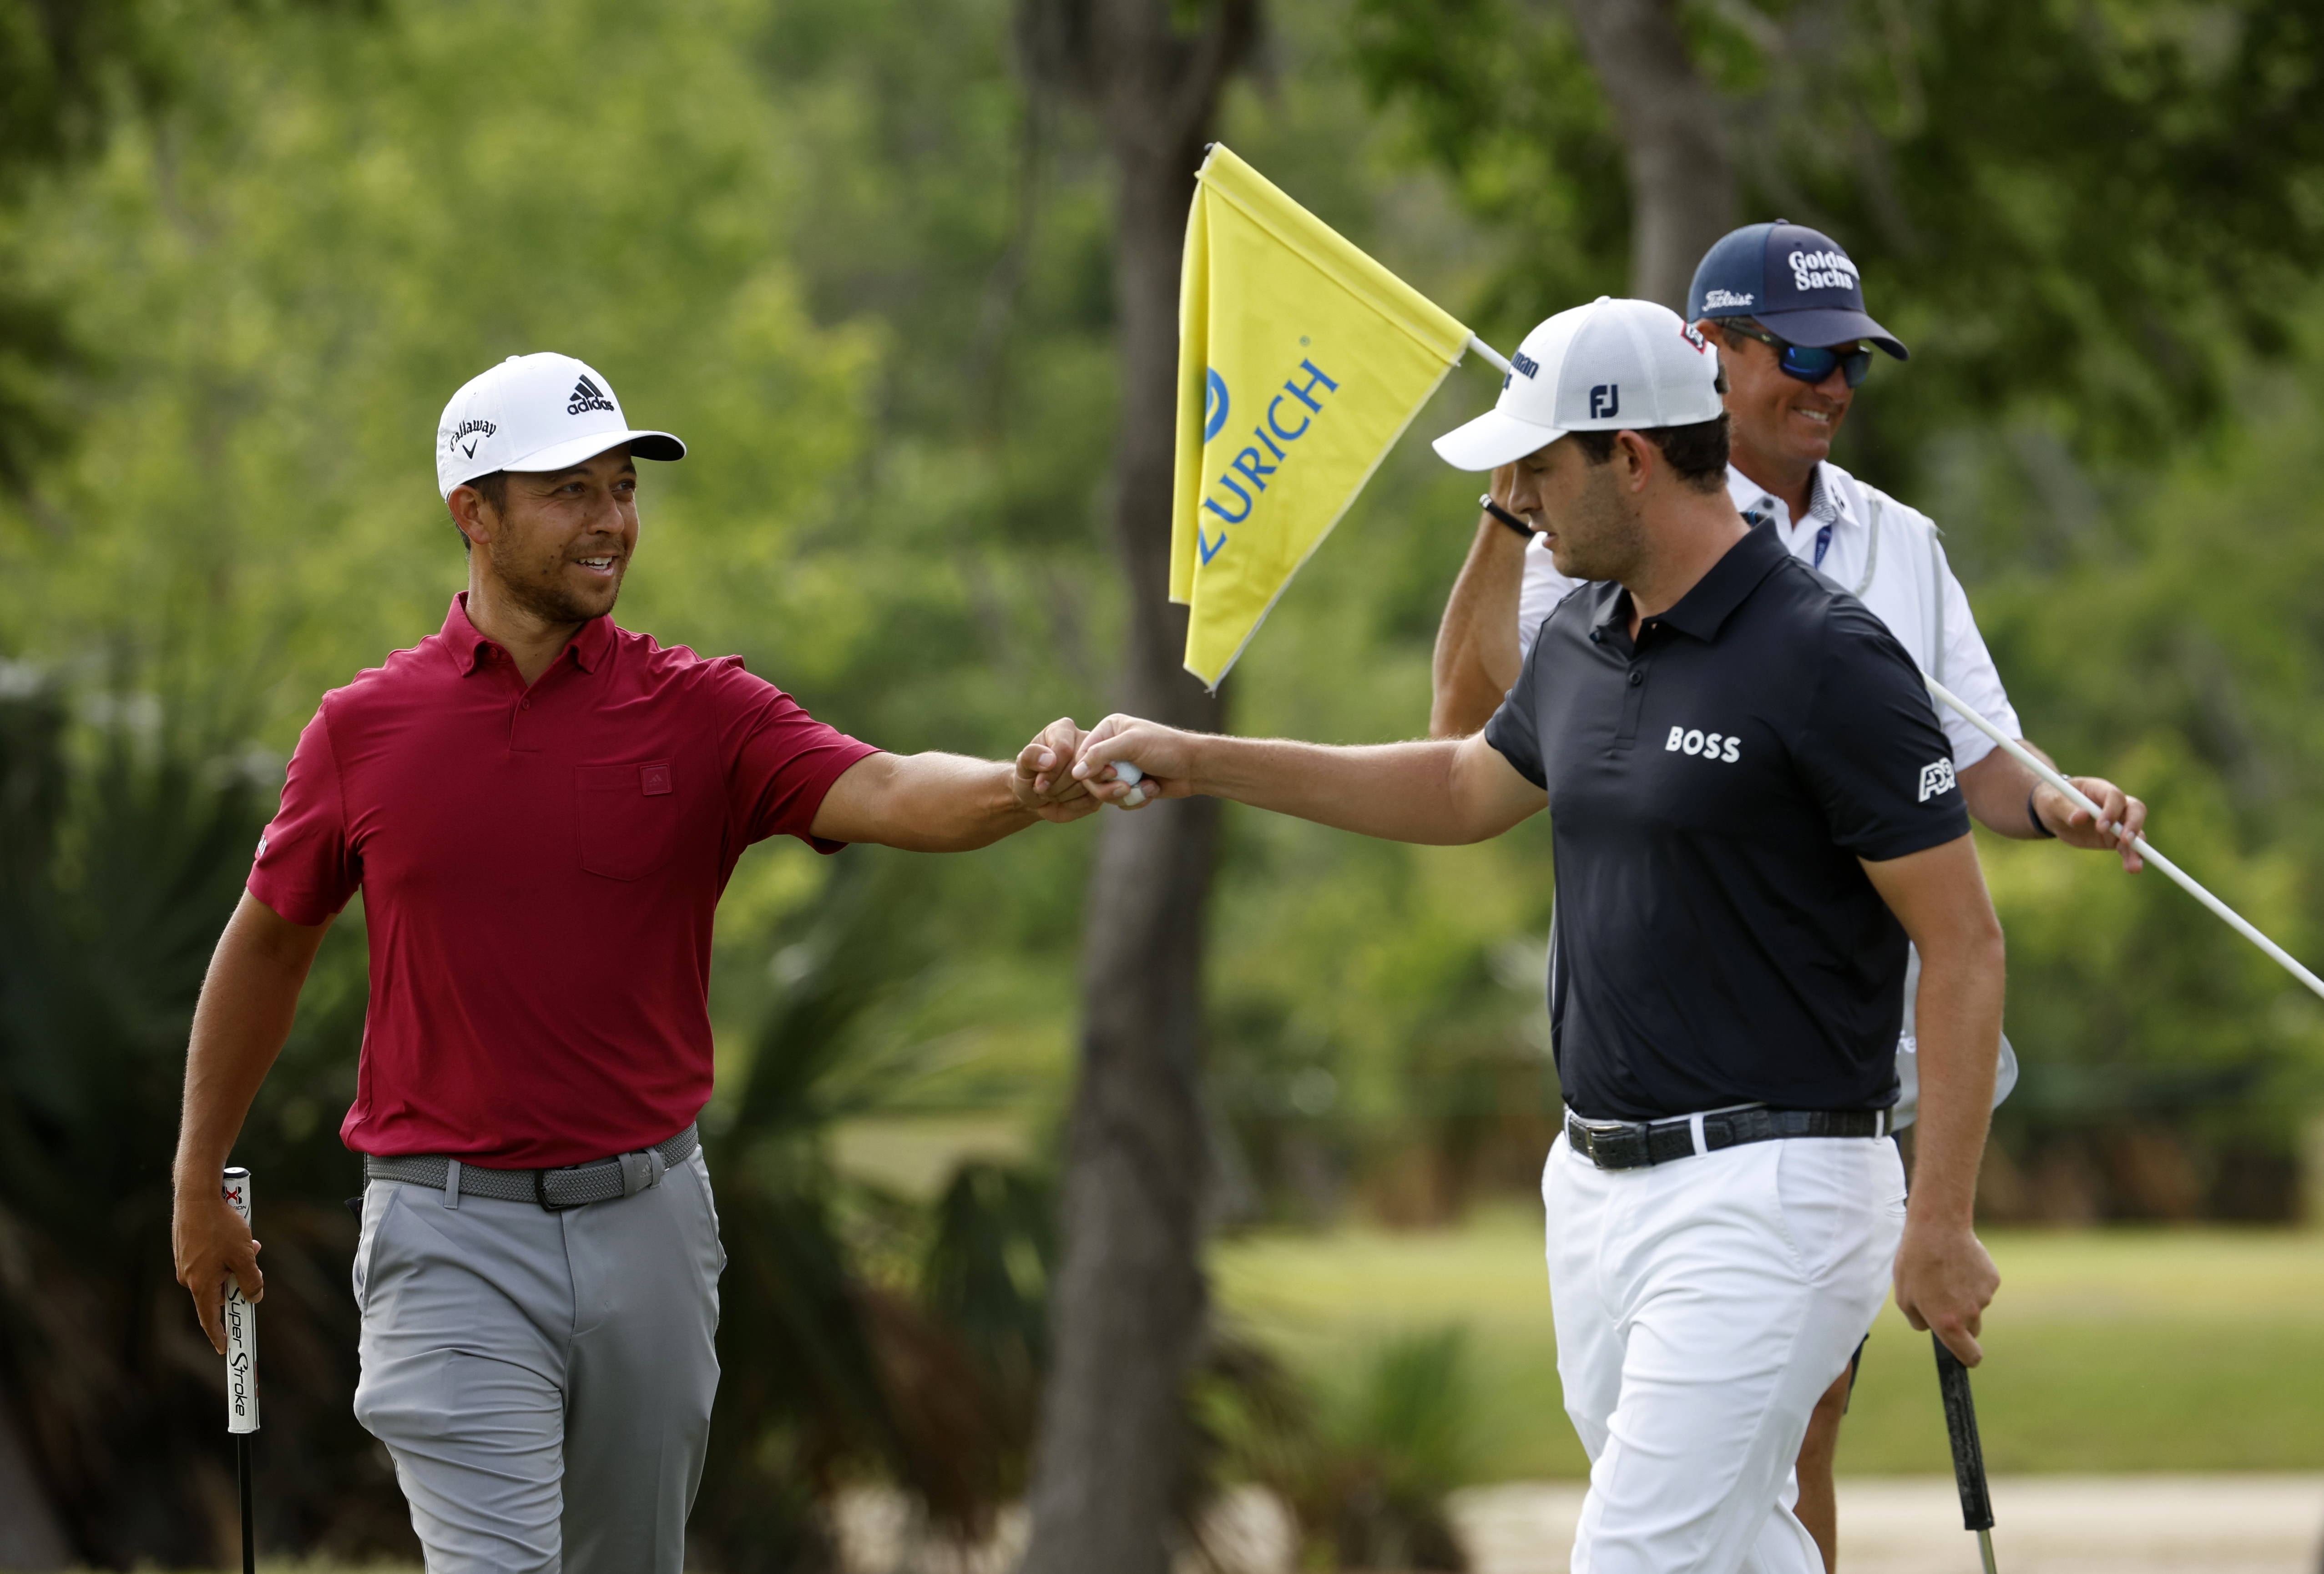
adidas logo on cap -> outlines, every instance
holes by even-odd
[[[567,415],[576,415],[590,410],[615,411],[616,406],[586,374],[578,378],[567,407]]]

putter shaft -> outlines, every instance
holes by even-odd
[[[252,1485],[251,1433],[235,1433],[236,1451],[236,1470],[240,1498],[243,1574],[255,1574],[254,1555],[254,1533]]]

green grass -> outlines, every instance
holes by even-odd
[[[1988,1233],[2005,1284],[1987,1321],[1976,1392],[1987,1457],[1996,1471],[2324,1469],[2324,1235],[2203,1229]],[[1585,1463],[1562,1412],[1537,1214],[1512,1210],[1480,1213],[1457,1230],[1405,1234],[1351,1229],[1323,1235],[1258,1234],[1222,1245],[1213,1258],[1219,1295],[1227,1311],[1299,1368],[1328,1385],[1341,1380],[1396,1330],[1457,1321],[1471,1329],[1480,1480],[1581,1476]],[[1840,1469],[1857,1474],[1945,1473],[1950,1468],[1928,1336],[1914,1333],[1891,1306],[1877,1323],[1840,1446]]]

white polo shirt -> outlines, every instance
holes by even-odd
[[[1950,569],[1932,520],[1827,462],[1818,465],[1808,516],[1794,522],[1785,505],[1730,465],[1728,489],[1738,511],[1769,517],[1786,549],[1860,599],[1888,628],[1922,667],[2013,738],[2021,735],[2020,723],[1974,620],[1965,593]],[[1538,535],[1527,551],[1519,609],[1520,653],[1528,652],[1544,617],[1581,583],[1559,574]],[[1962,718],[1939,707],[1958,769],[1973,766],[1996,746]],[[1821,564],[1817,562],[1819,537],[1829,528]]]

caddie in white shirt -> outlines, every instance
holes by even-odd
[[[1721,347],[1730,430],[1729,494],[1738,510],[1772,529],[1787,550],[1867,604],[1923,669],[2014,737],[2021,726],[1932,519],[1834,465],[1827,456],[1877,348],[1901,362],[1907,349],[1866,313],[1857,267],[1829,236],[1781,220],[1738,228],[1715,244],[1700,263],[1690,291],[1688,319]],[[1462,736],[1482,727],[1515,682],[1543,620],[1581,583],[1558,574],[1534,520],[1508,511],[1514,468],[1496,472],[1473,545],[1447,606],[1435,649],[1432,735]],[[1989,830],[2015,839],[2056,838],[2082,848],[2119,851],[2126,870],[2140,860],[1962,718],[1938,707],[1969,814]],[[1831,1458],[1854,1367],[1820,1404],[1800,1456],[1798,1514],[1836,1567]],[[1912,1121],[1916,1087],[1913,1008],[1918,957],[1906,985],[1895,1126]],[[2134,836],[2144,823],[2145,805],[2101,778],[2080,777],[2074,781]],[[2005,1037],[1995,1097],[2005,1097],[2016,1079],[2015,1060]]]

